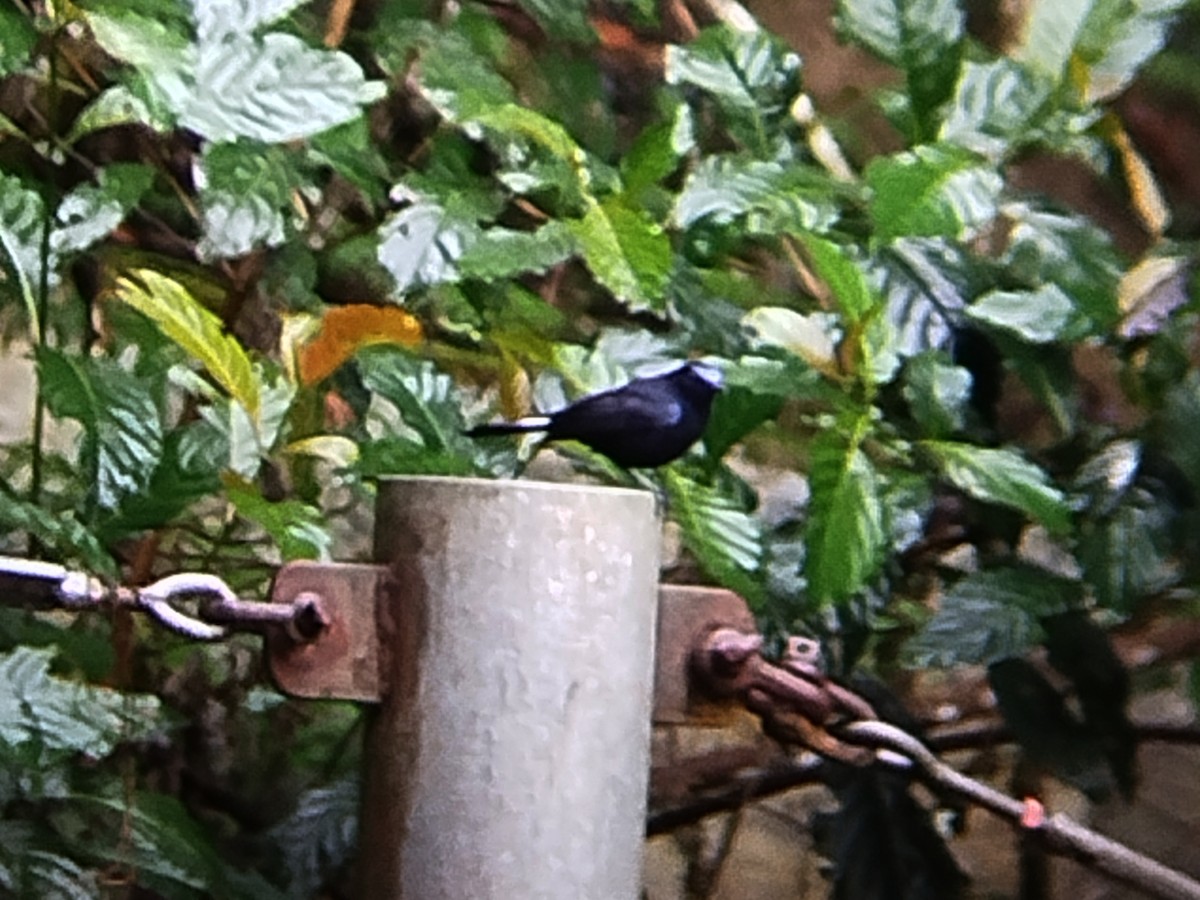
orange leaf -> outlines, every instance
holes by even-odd
[[[354,304],[330,308],[323,317],[320,329],[314,338],[301,349],[299,357],[300,380],[308,386],[329,376],[362,347],[371,344],[389,343],[411,346],[423,340],[423,332],[419,322],[414,316],[396,307],[383,307],[366,304]]]

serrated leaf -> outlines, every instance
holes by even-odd
[[[1081,528],[1078,541],[1077,556],[1087,582],[1091,586],[1099,605],[1123,614],[1132,614],[1146,597],[1158,594],[1179,583],[1184,573],[1173,553],[1172,518],[1163,499],[1136,490],[1129,499],[1095,522],[1088,522]]]
[[[45,210],[41,198],[36,192],[25,187],[19,178],[0,172],[0,275],[3,281],[15,281],[24,302],[35,344],[40,326],[38,319],[32,286],[36,284],[42,263],[41,254],[41,235]],[[45,263],[52,268],[54,262],[49,260]]]
[[[952,324],[959,320],[958,312],[964,306],[970,287],[968,264],[961,247],[939,238],[902,238],[881,249],[872,261],[868,280],[875,292],[883,297],[884,316],[893,332],[893,347],[900,356],[910,356],[924,351],[949,349],[953,335]]]
[[[854,323],[866,317],[876,305],[876,300],[872,295],[862,271],[843,249],[833,242],[811,235],[804,235],[798,239],[807,252],[815,274],[826,284],[848,321]]]
[[[659,311],[664,307],[664,293],[671,262],[670,242],[663,229],[644,216],[613,201],[602,203],[591,203],[582,218],[563,220],[573,237],[586,264],[599,283],[634,311],[650,310]]]
[[[1057,81],[1062,77],[1091,9],[1096,5],[1094,0],[1033,0],[1023,12],[1026,20],[1020,34],[1021,41],[1011,54],[1019,61]]]
[[[945,476],[958,488],[976,499],[1013,508],[1039,521],[1053,532],[1062,533],[1069,529],[1071,522],[1070,509],[1063,494],[1051,485],[1045,471],[1011,450],[987,448],[966,444],[943,441],[924,441],[919,445],[932,454]]]
[[[107,236],[120,225],[130,209],[137,203],[152,184],[154,173],[150,167],[137,164],[114,164],[98,172],[98,184],[82,184],[63,198],[56,211],[55,225],[50,237],[50,247],[57,255],[83,250]]]
[[[63,511],[52,512],[37,505],[14,497],[6,490],[0,490],[0,523],[6,531],[29,533],[46,551],[53,551],[55,558],[66,560],[77,560],[89,571],[103,577],[115,580],[118,569],[113,557],[93,534],[78,521],[72,513]]]
[[[1028,342],[1039,344],[1053,342],[1063,337],[1075,318],[1075,308],[1070,298],[1055,284],[1046,284],[1033,291],[991,291],[983,295],[965,309],[967,314],[974,321],[1006,331]]]
[[[905,369],[905,382],[902,393],[915,419],[932,437],[942,437],[956,432],[964,426],[966,412],[970,402],[973,379],[969,370],[952,364],[942,354],[924,353],[909,359]]]
[[[359,808],[361,794],[358,777],[345,777],[329,785],[311,789],[301,794],[292,813],[272,831],[285,856],[288,882],[292,897],[314,897],[327,882],[330,876],[341,870],[357,851]]]
[[[726,27],[717,27],[706,30],[686,45],[668,47],[666,57],[666,79],[669,84],[688,84],[706,91],[730,106],[767,113],[777,112],[792,100],[789,90],[801,67],[800,57],[783,46],[776,37],[764,30],[745,32]]]
[[[762,581],[763,544],[758,522],[735,503],[712,488],[687,478],[669,467],[664,473],[670,513],[679,524],[684,543],[695,556],[703,569],[720,583],[739,593],[755,608],[760,608],[765,599]]]
[[[297,500],[269,501],[251,484],[238,480],[226,478],[226,495],[240,516],[262,528],[276,543],[285,561],[304,559],[328,560],[333,539],[327,527],[327,517],[319,508]]]
[[[1088,63],[1086,101],[1096,103],[1110,99],[1130,84],[1141,67],[1165,45],[1175,13],[1185,7],[1186,0],[1153,0],[1153,2],[1121,3],[1093,3],[1081,30],[1074,58]]]
[[[957,665],[985,665],[1010,657],[1022,655],[1042,640],[1041,618],[1067,609],[1080,595],[1079,584],[1059,579],[1040,569],[998,569],[971,573],[948,587],[939,600],[937,611],[919,633],[906,644],[905,652],[912,665],[919,667],[949,667]]]
[[[113,85],[100,93],[76,118],[66,139],[72,143],[85,135],[110,127],[126,124],[144,124],[155,130],[161,131],[169,127],[169,123],[158,119],[147,102],[124,85]]]
[[[259,246],[273,247],[285,242],[294,214],[294,195],[306,182],[299,172],[292,156],[282,148],[258,145],[249,140],[208,146],[199,163],[200,200],[203,234],[197,249],[205,260],[242,256]]]
[[[996,161],[1010,155],[1034,135],[1033,125],[1047,110],[1053,84],[1047,79],[1041,79],[1023,65],[1007,58],[982,62],[968,61],[964,64],[939,135],[941,140],[960,145]]]
[[[1010,224],[1007,247],[1000,260],[1020,283],[1032,286],[1053,284],[1066,293],[1080,312],[1089,317],[1097,331],[1105,334],[1115,327],[1120,316],[1117,299],[1118,286],[1124,266],[1107,232],[1085,217],[1032,207],[1024,204],[1007,204],[1001,211]]]
[[[246,352],[235,338],[226,333],[220,320],[197,302],[182,284],[149,269],[138,269],[118,279],[115,292],[116,297],[151,319],[163,333],[201,363],[216,382],[257,421],[262,408],[261,386]]]
[[[832,428],[814,440],[811,450],[809,522],[806,531],[806,573],[810,601],[820,605],[843,601],[862,589],[877,572],[882,560],[886,536],[880,479],[874,467],[861,449],[861,427],[861,422],[846,435]]]
[[[870,49],[884,60],[906,71],[911,71],[931,64],[953,47],[963,36],[964,15],[954,0],[839,0],[837,7],[838,23],[843,32]]]
[[[120,741],[146,735],[156,727],[159,705],[157,698],[79,683],[51,676],[48,670],[56,650],[18,647],[12,653],[0,654],[0,740],[11,748],[32,740],[51,750],[78,753],[97,758],[108,756]]]
[[[77,357],[43,346],[38,353],[38,368],[42,394],[51,413],[60,418],[71,418],[81,423],[85,431],[83,456],[90,466],[84,477],[101,509],[115,510],[125,497],[143,491],[163,453],[163,431],[155,398],[150,385],[112,361],[96,357]]]
[[[581,171],[586,159],[586,153],[560,124],[532,109],[510,103],[481,111],[471,116],[472,122],[503,135],[518,136],[529,140],[549,151],[552,155]]]
[[[396,405],[406,425],[417,433],[428,450],[436,452],[462,451],[469,459],[471,443],[461,433],[465,424],[457,387],[451,378],[438,370],[434,364],[389,348],[377,347],[364,349],[358,356],[360,373],[366,387]]]
[[[878,239],[886,241],[904,237],[939,237],[962,238],[986,224],[995,216],[1003,179],[993,167],[982,163],[974,155],[952,145],[922,145],[909,151],[875,159],[866,169],[865,180],[872,192],[869,213]]]
[[[451,121],[466,121],[502,105],[515,103],[517,98],[512,86],[496,72],[494,65],[477,52],[464,34],[439,30],[420,42],[417,76],[423,95],[441,114]]]
[[[262,26],[271,24],[301,5],[305,0],[204,0],[192,4],[192,13],[196,26],[197,35],[200,41],[217,41],[231,35],[250,33]]]
[[[527,272],[541,273],[569,258],[576,248],[576,242],[566,224],[554,219],[531,233],[496,227],[481,230],[477,240],[468,246],[458,261],[458,270],[463,278],[475,278],[488,282],[509,279]]]
[[[457,220],[438,202],[419,200],[398,212],[379,228],[378,261],[393,275],[398,292],[403,293],[417,287],[430,286],[459,280],[458,260],[477,237],[477,227]]]
[[[621,159],[621,172],[628,191],[635,195],[639,190],[659,182],[678,168],[684,156],[695,147],[694,122],[690,107],[680,102],[665,120],[649,127],[640,134],[630,149]]]
[[[226,36],[222,41],[199,44],[193,77],[194,86],[185,105],[177,110],[180,123],[215,142],[245,137],[269,143],[280,143],[310,136],[362,115],[360,107],[379,99],[384,93],[382,84],[366,81],[358,64],[348,55],[335,51],[313,49],[291,34],[269,33],[258,39],[243,34]]]
[[[806,168],[738,157],[712,155],[704,158],[690,174],[676,200],[671,219],[680,227],[686,230],[705,220],[721,225],[746,217],[746,229],[756,234],[821,232],[828,229],[838,218],[839,210],[832,201],[829,183],[820,173]]]
[[[185,888],[210,895],[229,897],[233,900],[249,900],[250,895],[237,889],[227,876],[226,869],[206,830],[188,814],[187,810],[177,798],[144,790],[131,800],[84,795],[73,798],[76,803],[107,812],[128,834],[128,855],[133,858],[121,861],[138,868],[140,880],[157,887],[159,893],[174,894]],[[97,841],[96,845],[86,849],[103,859],[112,853],[111,846]]]

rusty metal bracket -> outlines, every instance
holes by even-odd
[[[747,633],[757,633],[757,625],[744,599],[727,589],[684,585],[661,585],[659,589],[658,630],[653,712],[653,721],[657,724],[681,724],[701,720],[709,710],[709,696],[697,691],[693,670],[693,653],[711,632],[724,627]]]
[[[267,656],[272,677],[281,691],[292,696],[314,699],[339,699],[376,702],[381,699],[380,657],[381,651],[377,615],[383,590],[387,590],[391,580],[389,570],[382,566],[365,564],[294,562],[286,565],[277,573],[271,592],[272,603],[293,605],[310,601],[320,610],[322,627],[314,635],[303,638],[278,629],[267,634]]]

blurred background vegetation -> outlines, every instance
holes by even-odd
[[[995,775],[1020,793],[1046,794],[1059,784],[1094,802],[1139,797],[1137,698],[1160,689],[1186,707],[1197,693],[1196,494],[1200,484],[1200,363],[1194,259],[1200,228],[1200,4],[1181,0],[854,0],[736,4],[714,0],[418,2],[414,0],[90,0],[69,4],[0,0],[0,335],[3,553],[53,559],[129,585],[182,569],[213,572],[255,597],[284,559],[368,557],[373,479],[400,473],[587,479],[649,487],[666,497],[667,580],[724,584],[748,599],[767,634],[820,637],[831,673],[890,693],[915,726],[1003,719],[975,756],[1008,752]],[[10,896],[346,896],[354,840],[359,712],[350,705],[288,701],[265,683],[254,639],[197,646],[129,618],[0,609],[0,889]],[[699,354],[719,360],[728,379],[701,447],[658,473],[624,473],[583,450],[465,440],[463,426],[558,404]],[[813,897],[942,897],[1010,890],[981,878],[970,886],[907,787],[838,785],[830,808],[803,819],[833,867],[814,878]],[[723,888],[703,831],[681,829],[670,861],[651,855],[651,896],[799,896],[800,887]],[[1195,817],[1170,831],[1196,875]],[[873,828],[881,809],[902,827]]]

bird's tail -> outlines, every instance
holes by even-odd
[[[521,433],[542,431],[547,429],[551,423],[550,417],[542,416],[532,416],[512,421],[491,423],[477,426],[464,432],[466,436],[474,438]]]

